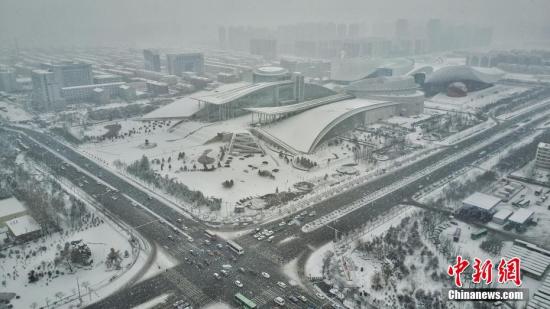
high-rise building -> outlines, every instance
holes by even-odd
[[[263,57],[266,59],[275,59],[277,54],[277,40],[273,39],[250,39],[250,53],[254,55],[258,55]]]
[[[225,27],[224,26],[220,26],[219,28],[218,26],[218,34],[219,48],[222,49],[226,49],[227,47],[227,32]]]
[[[1,69],[0,70],[0,91],[11,92],[15,92],[15,91],[19,90],[18,84],[16,80],[16,76],[14,71],[6,69],[5,70]]]
[[[149,49],[145,49],[143,50],[144,62],[144,66],[145,70],[159,72],[161,71],[161,67],[160,54],[156,51]]]
[[[32,97],[32,101],[35,106],[36,107],[41,110],[52,110],[56,107],[63,102],[60,92],[61,91],[61,87],[56,77],[54,72],[49,71],[45,70],[33,70],[31,73],[32,84],[33,86]]]
[[[441,20],[439,19],[430,19],[427,23],[427,33],[428,43],[430,51],[434,51],[441,50],[443,47],[443,37]]]
[[[396,21],[395,28],[395,37],[398,39],[403,39],[408,37],[409,35],[409,27],[408,20],[404,19],[399,19]]]
[[[550,144],[542,142],[538,144],[536,155],[535,165],[537,168],[550,169]]]
[[[201,76],[204,72],[204,57],[202,53],[185,53],[181,54],[167,54],[167,65],[168,73],[172,75],[181,76],[183,72],[194,72]]]
[[[61,87],[69,87],[93,84],[93,80],[92,69],[91,64],[84,63],[66,62],[61,62],[59,63],[45,63],[41,65],[41,69],[49,71],[53,73],[57,81]]]

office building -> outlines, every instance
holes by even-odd
[[[145,49],[144,51],[143,49],[144,62],[144,66],[145,70],[160,72],[161,70],[161,65],[160,54],[156,51],[149,49]]]
[[[162,82],[152,81],[147,81],[146,83],[147,91],[153,95],[153,96],[164,95],[162,94],[167,94],[169,93],[169,89],[168,84]]]
[[[220,26],[219,28],[218,26],[218,32],[219,48],[222,49],[226,49],[227,47],[227,32],[225,27],[224,26]]]
[[[84,63],[66,62],[62,62],[58,63],[45,63],[41,65],[41,69],[49,71],[53,73],[58,83],[62,87],[69,87],[93,84],[93,77],[91,64]]]
[[[167,68],[170,75],[182,76],[183,72],[192,72],[196,73],[200,75],[204,74],[204,57],[202,53],[185,53],[181,54],[167,54]]]
[[[97,75],[93,77],[94,84],[105,84],[110,83],[121,82],[123,81],[122,76],[111,74],[100,74],[102,75]]]
[[[275,59],[277,52],[277,40],[271,39],[250,39],[250,54],[262,56],[265,59]]]
[[[0,91],[10,92],[14,92],[19,90],[19,87],[16,78],[15,72],[7,69],[4,70],[0,69]]]
[[[32,96],[32,101],[36,108],[43,110],[53,110],[57,106],[62,103],[61,91],[61,87],[56,78],[54,73],[49,71],[43,70],[33,70],[31,74],[32,83],[33,87]]]
[[[535,166],[538,168],[546,169],[550,169],[550,144],[542,142],[538,144],[535,162]]]
[[[395,28],[395,37],[398,39],[403,39],[409,36],[409,25],[407,20],[405,19],[399,19],[396,21]]]
[[[86,101],[95,102],[99,101],[101,102],[105,102],[105,97],[110,98],[114,96],[119,96],[120,90],[120,86],[126,84],[122,82],[114,82],[116,83],[100,84],[95,84],[79,86],[69,87],[65,87],[61,89],[61,94],[62,98],[68,102],[81,102]],[[103,89],[100,91],[95,89]]]

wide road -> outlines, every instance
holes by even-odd
[[[288,226],[276,237],[299,236],[295,239],[278,245],[255,241],[251,236],[244,236],[236,241],[243,244],[246,252],[242,255],[233,254],[224,244],[218,248],[215,243],[207,245],[202,242],[205,226],[201,223],[183,216],[177,211],[118,176],[59,142],[50,135],[32,129],[9,127],[24,134],[9,132],[16,135],[29,146],[29,154],[46,164],[55,173],[70,180],[96,199],[112,214],[134,227],[150,241],[158,243],[169,253],[181,261],[180,265],[90,306],[92,308],[128,308],[170,290],[199,307],[218,299],[231,302],[234,294],[239,291],[256,302],[261,307],[272,307],[274,296],[305,295],[313,305],[318,306],[323,302],[306,291],[293,287],[281,288],[274,283],[280,281],[288,282],[280,267],[285,262],[304,255],[310,251],[309,245],[316,247],[330,241],[334,235],[333,227],[343,232],[358,228],[371,218],[413,195],[420,186],[426,186],[443,178],[486,155],[512,143],[528,133],[541,120],[527,123],[528,119],[538,114],[549,110],[549,106],[545,105],[497,126],[445,150],[384,176],[315,205],[316,215],[324,215],[398,181],[452,155],[459,149],[465,149],[508,129],[508,134],[408,185],[398,188],[394,192],[331,223],[332,228],[321,228],[309,233],[302,233],[298,225]],[[214,278],[213,273],[221,271],[223,265],[232,265],[228,276],[219,280]],[[271,274],[271,278],[267,279],[258,274],[263,270]],[[239,288],[232,283],[238,279],[243,283],[244,288]],[[290,307],[307,307],[302,303],[295,305],[286,300]],[[305,216],[301,219],[302,224],[315,218]],[[514,128],[519,122],[526,122],[521,129]],[[109,192],[106,183],[118,190]],[[66,159],[73,164],[63,164],[61,157]],[[192,236],[192,242],[183,233]],[[274,224],[262,226],[272,228]],[[285,221],[293,219],[288,217]]]

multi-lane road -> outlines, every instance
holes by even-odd
[[[322,245],[334,237],[334,229],[346,233],[364,225],[368,220],[409,198],[421,188],[446,177],[477,160],[518,140],[543,120],[534,117],[550,110],[550,105],[546,104],[496,126],[457,144],[407,166],[314,205],[316,216],[301,216],[296,222],[301,224],[279,227],[279,221],[259,227],[277,231],[273,242],[257,241],[249,233],[234,240],[243,246],[245,253],[241,255],[235,254],[220,240],[208,244],[204,243],[206,225],[184,215],[147,192],[79,153],[47,133],[27,128],[4,126],[5,134],[16,134],[29,148],[28,153],[48,166],[55,174],[70,180],[95,199],[110,213],[131,226],[136,227],[139,233],[149,241],[162,247],[170,254],[180,261],[179,265],[149,279],[142,281],[88,307],[93,308],[130,308],[154,297],[170,291],[177,295],[175,299],[184,299],[197,307],[219,300],[233,302],[234,293],[240,292],[257,303],[259,307],[270,307],[274,305],[273,299],[278,296],[303,295],[309,300],[295,304],[287,300],[287,306],[297,308],[311,306],[319,307],[327,301],[317,298],[313,292],[299,287],[281,287],[276,284],[279,280],[288,284],[288,279],[281,269],[282,264],[297,258],[303,261],[314,247]],[[343,207],[361,201],[379,191],[392,186],[391,194],[381,195],[330,222],[330,227],[321,227],[304,234],[302,227],[322,216],[326,216]],[[459,151],[472,148],[471,152],[433,168],[437,164],[451,157]],[[221,273],[224,265],[231,265],[227,277],[215,278],[214,273]],[[400,180],[430,170],[414,179],[401,185],[396,185]],[[267,272],[271,275],[269,279],[262,277],[260,272]],[[234,280],[242,281],[244,287],[236,287]],[[286,223],[295,219],[293,215],[283,219]],[[295,238],[282,243],[277,242],[291,236]],[[523,122],[521,129],[515,126]]]

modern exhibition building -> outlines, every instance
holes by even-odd
[[[426,76],[423,88],[427,96],[430,96],[442,92],[447,92],[449,87],[458,83],[463,84],[467,92],[471,92],[481,90],[490,87],[504,76],[504,72],[496,68],[475,68],[464,65],[459,65],[457,66],[449,66],[441,68]]]
[[[380,76],[349,81],[342,91],[337,92],[318,84],[304,82],[303,76],[298,73],[290,73],[285,69],[273,67],[255,69],[257,83],[243,83],[225,84],[213,90],[201,91],[163,107],[144,116],[142,120],[177,119],[193,119],[205,121],[216,121],[228,119],[247,114],[251,116],[251,131],[259,137],[290,153],[311,153],[322,143],[351,129],[383,120],[393,116],[412,116],[423,112],[424,96],[412,76]]]

